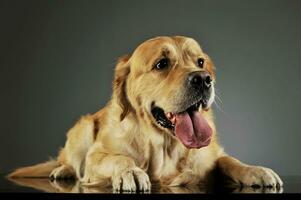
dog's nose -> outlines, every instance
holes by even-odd
[[[211,77],[209,73],[204,71],[194,71],[196,72],[191,72],[188,77],[188,81],[191,86],[198,89],[200,88],[209,89],[211,87],[211,83],[212,81]]]

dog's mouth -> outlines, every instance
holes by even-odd
[[[207,121],[199,111],[200,105],[205,110],[207,106],[207,100],[201,99],[187,108],[183,111],[175,113],[170,112],[166,112],[161,108],[157,106],[153,106],[151,110],[153,116],[159,125],[170,130],[187,148],[199,148],[204,147],[210,144],[212,134],[212,130],[210,126]]]

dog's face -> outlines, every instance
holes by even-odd
[[[210,59],[202,50],[196,41],[190,38],[175,36],[177,37],[160,37],[149,40],[143,43],[136,49],[131,57],[127,60],[125,66],[129,67],[126,77],[124,90],[129,103],[134,110],[137,116],[141,118],[150,126],[154,126],[162,131],[177,137],[187,148],[198,148],[207,146],[210,142],[212,131],[207,121],[202,115],[202,110],[208,110],[214,99],[214,85],[215,77],[213,64]]]

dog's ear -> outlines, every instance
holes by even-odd
[[[113,84],[113,97],[119,106],[121,110],[120,119],[120,121],[122,121],[128,113],[130,108],[130,104],[127,97],[126,90],[126,81],[127,77],[130,72],[130,67],[129,60],[130,56],[126,55],[119,58],[115,69],[115,74]]]

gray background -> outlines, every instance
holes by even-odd
[[[65,1],[10,1],[0,1],[0,86],[1,90],[0,139],[0,172],[6,172],[18,166],[33,164],[46,160],[50,156],[55,156],[58,150],[65,143],[65,133],[81,115],[95,112],[107,102],[111,94],[111,85],[114,66],[117,57],[132,52],[137,45],[145,40],[158,35],[184,35],[192,37],[201,43],[202,47],[213,59],[217,68],[217,81],[218,95],[223,102],[217,101],[219,108],[214,104],[220,140],[228,153],[248,163],[269,166],[282,175],[301,175],[300,145],[301,137],[300,132],[301,92],[300,88],[301,42],[301,1],[284,0],[280,1],[211,1],[143,1],[139,0],[123,1]]]

